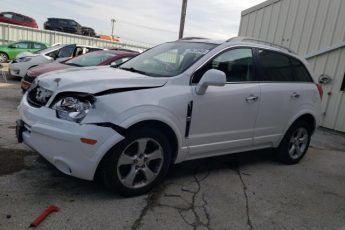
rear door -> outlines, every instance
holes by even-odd
[[[226,74],[227,82],[226,86],[220,87],[210,86],[204,95],[197,95],[193,89],[193,99],[190,103],[190,108],[192,108],[190,129],[186,128],[186,137],[189,147],[191,158],[196,158],[205,155],[210,155],[226,153],[243,149],[247,149],[252,146],[253,132],[259,104],[260,96],[259,84],[255,81],[254,60],[251,48],[235,48],[223,52],[212,59],[196,72],[191,83],[198,83],[203,74],[210,69],[217,69],[222,71]]]
[[[254,141],[254,145],[264,145],[271,146],[282,138],[289,122],[300,112],[304,103],[308,103],[310,99],[314,96],[315,91],[315,87],[308,72],[300,61],[282,53],[263,49],[259,49],[257,52],[258,61],[260,68],[261,77],[260,78],[260,86],[261,94],[260,107],[255,128]]]

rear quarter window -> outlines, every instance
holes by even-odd
[[[262,73],[262,81],[275,82],[313,82],[313,80],[305,66],[302,62],[288,55],[273,51],[263,50],[259,50],[259,62],[261,67]]]
[[[291,61],[293,73],[293,80],[299,82],[313,82],[312,78],[309,73],[304,64],[300,61],[294,58],[291,58]]]

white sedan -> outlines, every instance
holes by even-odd
[[[87,53],[92,51],[101,50],[101,48],[94,47],[74,44],[70,44],[68,45],[59,45],[55,46],[33,53],[23,53],[18,55],[14,60],[10,62],[9,67],[9,71],[12,76],[20,77],[24,77],[29,69],[33,67],[37,66],[41,64],[48,63],[56,61],[60,62],[73,57]]]

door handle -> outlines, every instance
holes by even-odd
[[[300,97],[300,94],[299,94],[295,92],[291,94],[291,98],[294,99],[296,99]]]
[[[254,102],[258,100],[258,96],[254,96],[252,95],[250,96],[245,99],[247,103],[248,102]]]

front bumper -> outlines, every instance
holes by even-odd
[[[12,63],[12,61],[9,65],[9,72],[11,76],[20,77],[24,77],[26,72],[23,68],[19,68],[18,63]]]
[[[21,137],[23,142],[30,147],[35,150],[62,172],[69,175],[88,180],[92,180],[96,171],[98,164],[110,148],[125,138],[110,128],[97,126],[90,124],[79,124],[63,120],[56,118],[55,111],[46,107],[36,108],[29,106],[25,94],[18,108],[22,122],[16,126],[23,126],[17,128],[18,142]],[[98,141],[93,145],[86,144],[81,142],[80,138],[90,138]]]

